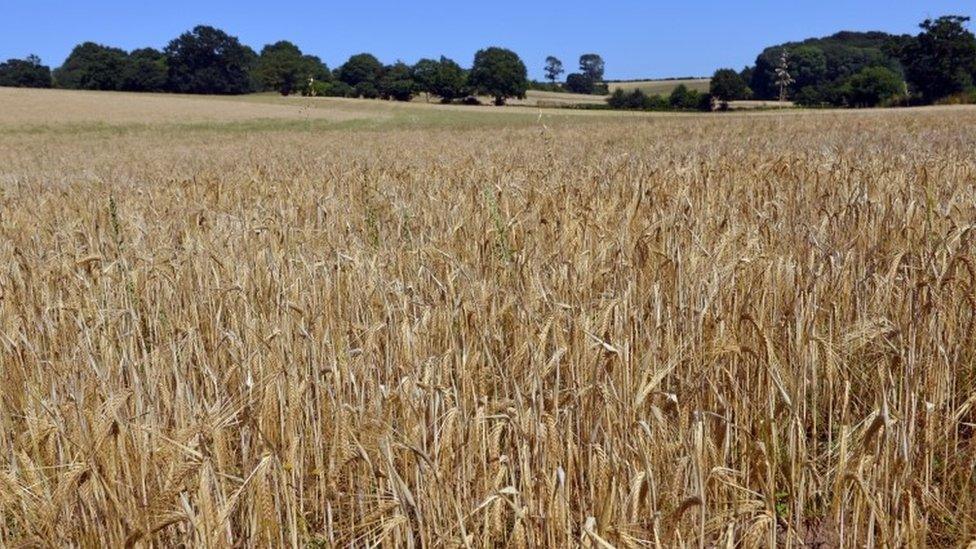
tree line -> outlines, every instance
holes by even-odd
[[[570,73],[566,76],[564,84],[559,82],[559,76],[565,73],[563,62],[555,56],[548,56],[545,61],[544,71],[549,84],[544,86],[539,83],[533,83],[534,88],[549,91],[604,95],[608,93],[608,88],[604,81],[605,67],[605,62],[600,54],[592,53],[587,53],[580,56],[578,72]]]
[[[285,95],[294,94],[391,99],[405,101],[420,93],[448,102],[480,94],[490,96],[499,105],[513,97],[523,98],[530,85],[525,64],[514,51],[491,46],[477,52],[469,70],[449,58],[423,59],[411,66],[401,62],[386,66],[369,53],[357,54],[332,71],[319,57],[303,53],[294,43],[285,40],[265,45],[259,53],[222,30],[207,26],[198,26],[174,39],[162,50],[144,48],[131,51],[90,42],[76,45],[62,65],[53,71],[34,55],[24,59],[11,59],[0,65],[0,86],[204,94],[240,94],[263,91],[275,91]]]
[[[360,52],[332,71],[319,57],[303,53],[298,46],[286,40],[265,45],[258,53],[232,35],[210,26],[198,26],[169,42],[165,49],[143,48],[128,52],[123,49],[90,42],[77,45],[61,66],[52,70],[34,55],[24,59],[11,59],[0,65],[0,86],[204,94],[240,94],[273,90],[284,95],[299,93],[304,95],[361,98],[378,98],[407,101],[420,93],[447,103],[459,100],[476,101],[475,95],[487,95],[499,106],[512,97],[523,98],[529,88],[605,95],[604,59],[596,53],[583,54],[579,60],[579,71],[568,75],[565,85],[556,81],[564,71],[562,61],[552,56],[547,58],[545,70],[549,83],[529,81],[525,64],[514,51],[491,46],[477,52],[469,69],[448,58],[422,59],[413,65],[399,62],[386,66],[372,54]]]
[[[368,52],[354,55],[333,71],[316,56],[305,54],[293,42],[281,41],[264,46],[259,53],[222,30],[200,25],[172,40],[163,50],[144,48],[130,51],[85,41],[74,48],[63,64],[52,71],[35,56],[0,63],[0,86],[213,94],[240,94],[260,91],[323,96],[378,98],[407,101],[419,93],[445,101],[476,101],[475,95],[489,95],[499,106],[512,97],[523,98],[529,89],[606,95],[605,62],[599,54],[587,53],[579,57],[579,70],[559,79],[566,72],[562,61],[553,56],[546,57],[544,69],[548,82],[530,82],[524,61],[513,51],[492,46],[477,52],[469,69],[448,58],[422,59],[413,65],[399,62],[386,66]],[[709,93],[703,94],[681,87],[667,97],[648,96],[638,90],[628,93],[618,91],[608,98],[608,107],[649,110],[702,110],[714,100],[726,108],[730,101],[746,99],[789,99],[800,105],[860,107],[949,102],[976,102],[976,36],[966,28],[969,17],[950,15],[922,21],[918,35],[893,35],[881,32],[841,32],[834,35],[772,46],[759,53],[754,64],[739,71],[722,67],[712,75]]]
[[[805,106],[865,107],[963,102],[976,103],[976,36],[965,27],[970,18],[953,14],[920,22],[918,35],[893,35],[881,32],[841,32],[830,36],[769,47],[758,55],[755,64],[740,71],[728,68],[720,69],[713,74],[710,92],[721,102],[743,99],[788,99]]]
[[[627,92],[619,88],[607,98],[607,103],[612,109],[633,110],[658,111],[709,111],[713,110],[714,99],[711,93],[703,93],[693,89],[689,89],[686,85],[680,84],[667,96],[645,94],[640,88]]]

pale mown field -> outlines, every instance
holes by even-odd
[[[433,547],[966,546],[976,535],[976,256],[976,109],[962,108],[896,111],[633,116],[541,115],[530,109],[462,109],[364,102],[159,97],[139,115],[143,98],[114,94],[33,96],[0,92],[0,546],[429,546]],[[73,101],[82,101],[87,113],[57,118]]]
[[[554,92],[535,90],[528,90],[524,99],[511,98],[507,101],[507,105],[529,107],[563,107],[579,105],[589,105],[593,104],[606,105],[607,96],[603,95],[581,94],[562,92]],[[412,99],[416,103],[437,103],[439,99],[421,94]],[[478,98],[485,105],[491,105],[493,98],[485,96]]]
[[[690,89],[708,93],[711,80],[710,78],[695,78],[692,79],[658,80],[636,81],[612,82],[607,84],[611,93],[619,89],[629,92],[635,89],[640,89],[645,93],[649,95],[659,95],[668,96],[678,85],[684,85]]]

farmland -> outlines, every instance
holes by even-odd
[[[976,197],[976,109],[970,107],[697,115],[639,114],[255,96],[230,98],[0,90],[0,546],[514,546],[950,546],[969,544],[976,534],[976,271],[973,236]]]
[[[648,95],[657,95],[668,96],[677,86],[684,85],[689,89],[705,93],[709,92],[710,78],[696,78],[692,79],[672,79],[633,81],[609,82],[608,86],[611,93],[620,88],[626,92],[639,89]]]

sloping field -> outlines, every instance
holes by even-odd
[[[884,111],[634,116],[540,116],[538,108],[476,109],[340,101],[294,102],[327,118],[344,109],[393,113],[367,126],[294,121],[289,99],[146,98],[153,109],[118,116],[134,124],[58,126],[26,96],[3,93],[0,111],[34,112],[0,131],[0,547],[359,547],[550,547],[965,546],[976,537],[976,252],[976,108]],[[86,121],[116,110],[117,93],[82,98]],[[238,117],[252,107],[263,116],[282,114],[288,120],[243,124]],[[205,126],[170,122],[214,119],[208,105],[233,113]]]
[[[526,100],[515,100],[511,102],[514,105],[522,105],[548,107],[549,106],[562,106],[580,104],[605,104],[606,100],[606,96],[596,95],[565,93],[540,91],[534,90],[528,90]]]
[[[540,115],[539,106],[557,106],[567,103],[592,102],[603,103],[603,97],[585,95],[531,92],[526,100],[513,100],[507,107],[447,105],[418,101],[403,103],[389,101],[333,98],[282,97],[276,94],[261,94],[229,97],[62,90],[32,90],[0,87],[0,131],[33,133],[47,131],[122,128],[181,128],[198,127],[236,129],[356,129],[427,126],[434,127],[474,127],[537,123]],[[543,117],[550,122],[570,121],[647,116],[638,113],[567,110],[547,110]]]
[[[109,125],[138,123],[143,124],[212,122],[235,122],[260,119],[301,120],[309,118],[340,121],[362,118],[374,118],[387,116],[383,111],[347,105],[329,109],[303,109],[278,102],[264,102],[242,97],[187,96],[164,94],[148,94],[58,90],[44,90],[9,88],[0,88],[0,125],[34,125],[97,122]]]
[[[636,89],[640,89],[645,93],[649,95],[669,95],[677,87],[682,84],[689,88],[703,92],[709,91],[710,81],[709,77],[699,79],[669,80],[658,80],[636,81],[607,83],[611,93],[618,89],[629,91]]]

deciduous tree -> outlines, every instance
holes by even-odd
[[[562,61],[553,56],[548,56],[546,59],[546,64],[544,70],[547,78],[551,83],[555,84],[561,74],[565,73]]]
[[[581,56],[579,60],[580,72],[588,77],[595,83],[602,82],[604,77],[605,67],[605,63],[603,59],[600,55],[593,53],[589,53]]]
[[[384,69],[384,74],[380,79],[378,85],[378,90],[382,98],[387,99],[392,99],[398,101],[410,101],[415,93],[416,83],[413,79],[412,74],[411,67],[400,61]]]
[[[91,42],[84,42],[74,48],[62,66],[54,71],[54,78],[58,87],[72,89],[103,90],[122,90],[123,74],[127,61],[127,53],[122,49],[105,46]]]
[[[512,97],[524,98],[528,86],[526,66],[516,53],[504,48],[491,47],[477,52],[474,60],[469,79],[470,84],[480,92],[493,97],[495,105],[504,105],[507,98]]]
[[[718,100],[727,103],[734,100],[747,98],[748,92],[748,87],[738,72],[733,69],[719,69],[713,74],[710,84],[710,93]]]
[[[902,43],[896,52],[904,67],[907,79],[914,89],[929,103],[947,96],[972,88],[976,82],[976,37],[963,26],[969,21],[969,17],[951,15],[923,21],[920,25],[923,32],[913,39]]]
[[[439,59],[436,75],[431,88],[431,93],[441,98],[443,102],[448,103],[456,99],[462,98],[468,94],[467,73],[459,64],[452,60],[443,56]]]
[[[573,93],[586,94],[592,94],[595,87],[594,81],[588,76],[582,73],[572,73],[567,76],[565,86],[567,90]]]
[[[143,48],[132,51],[129,55],[123,69],[121,89],[128,91],[153,92],[160,92],[167,90],[168,72],[168,65],[166,57],[161,51],[151,48]]]
[[[250,92],[253,88],[251,74],[257,56],[251,48],[240,43],[239,39],[211,26],[198,26],[170,42],[164,50],[167,59],[169,71],[169,88],[173,91],[184,93],[215,94],[240,94]]]
[[[372,54],[364,53],[351,56],[339,69],[337,73],[338,79],[351,86],[355,87],[364,82],[366,82],[376,85],[383,74],[383,64]]]
[[[295,44],[287,41],[280,41],[273,44],[266,45],[262,50],[255,66],[254,75],[264,89],[277,91],[283,95],[289,95],[307,85],[310,79],[320,81],[330,79],[330,73],[318,57],[303,54]]]
[[[42,64],[40,58],[35,55],[30,55],[24,59],[9,59],[5,62],[0,64],[0,86],[13,87],[48,88],[52,87],[52,78],[50,68]]]

